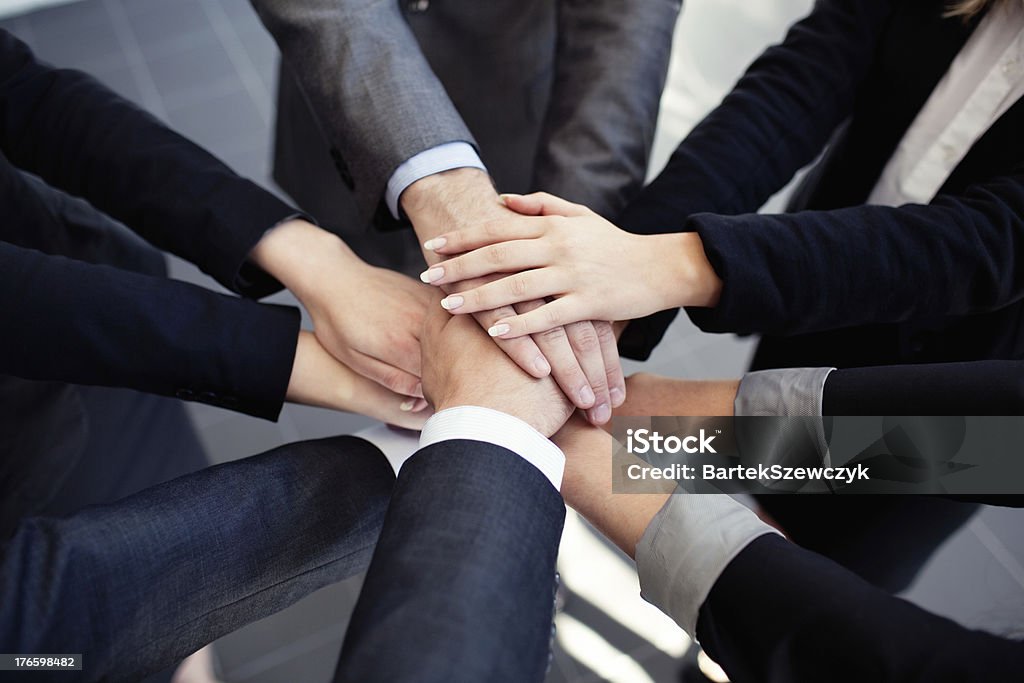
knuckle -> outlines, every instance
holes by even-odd
[[[546,330],[537,334],[536,337],[541,341],[549,345],[554,344],[563,340],[567,337],[564,329],[560,327]]]
[[[548,325],[553,327],[562,325],[562,317],[557,308],[547,305],[542,310],[542,314],[545,321]]]
[[[592,353],[600,350],[600,340],[593,326],[586,326],[575,330],[571,337],[572,344],[575,350],[582,353]]]
[[[513,296],[518,297],[524,296],[526,294],[528,287],[526,280],[522,275],[516,275],[509,278],[509,284],[508,282],[509,291]]]
[[[498,245],[495,245],[489,248],[487,252],[487,257],[490,263],[494,265],[500,265],[506,262],[508,257],[508,248],[503,243]]]

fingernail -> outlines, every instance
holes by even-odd
[[[453,310],[458,308],[463,305],[464,301],[463,297],[455,295],[447,297],[441,301],[441,306],[446,310]]]
[[[617,387],[612,387],[609,392],[611,401],[613,407],[617,407],[621,406],[625,399],[625,394],[622,390]]]
[[[547,360],[543,356],[539,356],[534,360],[534,365],[538,372],[546,376],[551,372],[551,367]]]
[[[593,417],[595,422],[602,424],[608,421],[611,415],[611,410],[608,404],[602,403],[593,410]]]
[[[445,246],[447,242],[446,238],[442,237],[437,237],[426,241],[423,245],[423,248],[429,251],[434,251],[441,248]]]
[[[586,385],[579,390],[578,394],[580,402],[585,406],[591,405],[595,401],[595,396],[590,386]]]
[[[493,326],[488,329],[488,334],[493,337],[500,336],[509,332],[511,328],[509,324],[504,323],[500,323]]]
[[[445,272],[442,267],[433,267],[420,274],[421,281],[428,284],[438,281],[443,277]]]
[[[416,403],[416,399],[411,398],[404,401],[400,404],[400,410],[404,412],[410,412]]]

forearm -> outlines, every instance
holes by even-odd
[[[0,307],[11,330],[0,338],[1,372],[32,379],[121,387],[204,402],[274,420],[283,402],[292,364],[299,325],[297,309],[265,305],[208,291],[190,284],[42,254],[0,243]]]
[[[276,284],[263,277],[248,281],[242,272],[248,252],[267,229],[297,212],[265,190],[240,177],[200,147],[172,131],[145,112],[81,72],[54,68],[37,62],[27,47],[8,34],[0,35],[0,145],[13,165],[41,176],[50,184],[82,198],[127,225],[152,243],[193,262],[228,288],[256,297],[273,291]]]
[[[680,8],[678,0],[634,0],[626,2],[558,2],[559,22],[555,76],[535,166],[533,187],[584,205],[609,218],[616,216],[643,184],[655,130],[660,100],[667,72],[676,17]]]
[[[686,216],[703,211],[730,215],[754,212],[820,152],[838,125],[851,114],[858,91],[874,58],[874,47],[892,10],[893,2],[874,0],[831,0],[817,3],[811,15],[791,28],[783,43],[769,48],[752,64],[730,94],[684,139],[664,170],[623,213],[621,225],[631,231],[649,233],[676,230]]]
[[[666,485],[664,492],[645,494],[613,494],[614,473],[612,459],[613,449],[618,447],[612,436],[575,418],[555,438],[555,442],[565,451],[567,462],[562,484],[562,493],[567,503],[582,515],[602,533],[632,558],[635,553],[636,546],[650,522],[664,504],[673,487]]]
[[[383,197],[387,180],[399,165],[418,153],[444,143],[459,141],[473,143],[473,138],[425,58],[397,3],[371,0],[251,0],[261,19],[277,42],[290,72],[295,75],[329,144],[349,170],[361,215],[368,217]]]
[[[285,286],[303,301],[316,298],[325,272],[343,272],[359,259],[340,238],[331,233],[300,219],[285,222],[265,234],[250,253],[250,260]]]

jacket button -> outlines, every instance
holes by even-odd
[[[187,389],[180,389],[175,392],[175,396],[180,399],[185,400],[194,400],[194,394],[191,390]]]
[[[410,0],[407,4],[407,10],[412,13],[421,13],[426,12],[429,8],[430,4],[429,0]]]

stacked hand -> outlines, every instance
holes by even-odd
[[[585,320],[628,320],[678,306],[711,306],[716,303],[722,285],[703,252],[699,236],[693,233],[642,236],[625,232],[587,208],[544,193],[525,196],[504,195],[506,207],[532,220],[507,221],[499,225],[482,223],[443,233],[428,244],[436,254],[451,257],[427,271],[423,279],[439,287],[473,281],[442,301],[442,306],[455,314],[476,313],[526,301],[553,298],[549,302],[514,315],[501,316],[488,328],[491,336],[508,340]],[[478,278],[490,278],[484,283],[477,283]]]
[[[551,377],[536,378],[523,371],[493,344],[481,328],[467,317],[453,317],[444,313],[438,304],[438,295],[427,317],[422,337],[424,391],[437,411],[460,406],[486,407],[519,418],[547,437],[552,436],[572,415],[574,407]]]
[[[419,427],[425,418],[421,413],[427,406],[420,383],[420,335],[425,314],[432,292],[430,288],[404,275],[364,264],[337,236],[298,219],[274,228],[256,245],[251,256],[254,262],[285,285],[301,301],[313,320],[314,333],[300,335],[288,399],[359,412],[409,427]]]
[[[485,173],[473,169],[460,169],[424,178],[411,186],[402,195],[402,204],[424,243],[425,255],[430,266],[421,279],[436,285],[442,285],[449,294],[445,300],[453,313],[459,310],[456,304],[465,290],[492,286],[485,283],[500,277],[501,268],[492,268],[478,276],[445,277],[449,261],[440,264],[441,255],[453,253],[439,236],[475,231],[497,241],[505,235],[537,230],[532,224],[546,219],[514,212],[500,201]],[[581,316],[566,324],[547,325],[534,336],[504,335],[497,343],[523,370],[538,378],[550,375],[575,406],[587,410],[587,417],[596,424],[608,422],[612,409],[625,401],[625,385],[618,357],[616,341],[608,318]],[[494,306],[477,305],[462,310],[472,312],[483,329],[491,329],[502,320],[542,310],[547,306],[541,296],[519,296]]]

